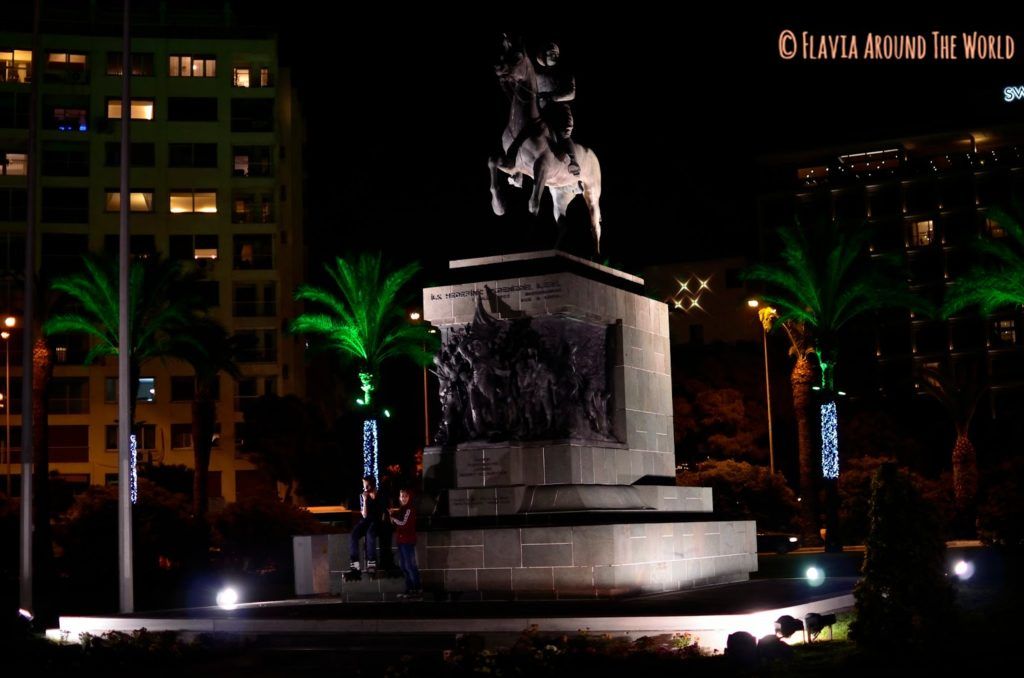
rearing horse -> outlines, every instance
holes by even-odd
[[[499,216],[504,215],[505,207],[498,189],[498,170],[510,174],[509,183],[520,185],[516,175],[527,175],[534,181],[528,209],[535,216],[539,214],[542,192],[547,187],[553,199],[553,212],[556,223],[565,216],[568,205],[581,192],[590,214],[592,236],[595,254],[600,252],[601,222],[599,201],[601,190],[601,173],[599,161],[595,153],[581,144],[575,144],[577,161],[580,167],[580,176],[575,176],[569,171],[568,160],[560,160],[551,147],[552,137],[547,125],[541,117],[537,99],[537,75],[531,61],[521,49],[509,45],[502,54],[495,68],[496,74],[510,100],[510,111],[508,121],[502,136],[502,149],[506,152],[525,129],[525,135],[519,147],[512,170],[501,166],[501,156],[495,155],[489,159],[491,202],[494,213]],[[563,225],[559,235],[559,242],[564,231]]]

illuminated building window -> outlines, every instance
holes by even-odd
[[[270,81],[269,68],[257,66],[249,64],[250,65],[243,65],[235,66],[232,71],[233,76],[232,81],[234,87],[243,88],[265,88],[270,86]]]
[[[994,333],[998,341],[1003,344],[1012,345],[1016,343],[1016,338],[1015,321],[1011,319],[994,320],[993,327]]]
[[[140,377],[136,398],[140,402],[154,402],[156,394],[156,386],[154,377]],[[106,403],[116,403],[118,398],[118,377],[106,377],[104,384],[104,394]]]
[[[268,192],[256,194],[246,193],[234,193],[232,200],[232,223],[273,223],[274,219],[273,202],[273,194]]]
[[[182,77],[211,78],[216,77],[216,58],[211,55],[170,55],[169,60],[169,77]]]
[[[216,260],[219,255],[218,238],[217,234],[190,234],[188,235],[171,235],[169,241],[169,254],[172,259],[183,261],[192,260],[196,261],[205,260]]]
[[[83,53],[57,52],[49,52],[47,56],[44,80],[50,82],[83,83],[88,81],[88,62],[87,55]]]
[[[934,241],[934,224],[933,220],[921,220],[910,223],[910,245],[913,247],[919,247],[931,245]]]
[[[23,153],[17,153],[7,152],[0,154],[0,176],[25,176],[27,172],[27,154]]]
[[[233,151],[233,176],[240,177],[272,177],[272,146],[234,146]]]
[[[52,120],[51,127],[59,131],[88,132],[88,111],[83,108],[77,108],[56,107],[52,109]]]
[[[986,218],[985,223],[985,231],[991,238],[1001,238],[1005,237],[1006,233],[1005,229],[994,219],[990,218]]]
[[[186,213],[217,213],[216,191],[206,190],[185,191],[181,190],[171,190],[169,201],[169,206],[171,214]]]
[[[131,118],[134,120],[154,120],[154,101],[151,99],[132,99],[130,104],[131,112]],[[107,102],[107,117],[112,120],[117,119],[121,119],[122,113],[120,99],[109,99]]]
[[[135,191],[131,191],[129,206],[131,212],[154,212],[153,191],[151,190]],[[120,191],[116,189],[108,189],[106,192],[105,209],[109,212],[116,212],[120,210]]]
[[[256,269],[273,269],[273,235],[256,234],[244,235],[240,234],[234,236],[233,253],[233,266],[235,270]]]
[[[32,50],[6,50],[0,49],[0,82],[11,83],[31,83],[32,61]]]

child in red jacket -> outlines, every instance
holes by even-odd
[[[419,573],[416,556],[416,512],[411,503],[412,495],[409,489],[403,487],[399,494],[400,506],[391,516],[391,521],[394,526],[401,568],[405,576],[406,591],[403,597],[417,596],[421,594]]]

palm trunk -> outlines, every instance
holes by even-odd
[[[813,443],[809,413],[811,388],[814,376],[811,364],[806,355],[799,352],[791,374],[791,384],[793,396],[794,414],[797,425],[797,432],[799,471],[799,484],[802,514],[806,529],[813,533],[818,524],[817,495],[817,470],[819,466]]]
[[[973,502],[977,489],[978,477],[976,453],[973,444],[965,433],[958,433],[952,455],[953,481],[954,490],[957,506],[961,509],[969,507]]]
[[[192,405],[192,443],[194,455],[193,511],[197,520],[203,520],[207,514],[209,506],[208,487],[209,470],[216,417],[216,403],[210,398],[210,390],[206,384],[199,384]]]
[[[53,351],[41,334],[37,331],[32,353],[32,432],[35,469],[33,481],[34,497],[34,532],[33,555],[36,571],[35,585],[37,594],[35,598],[37,614],[45,616],[53,611],[50,595],[54,582],[54,564],[50,523],[49,461],[48,440],[48,390],[53,374]]]

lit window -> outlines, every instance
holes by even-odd
[[[239,68],[237,67],[233,69],[233,84],[235,87],[248,88],[250,87],[250,72],[249,68]]]
[[[88,131],[87,112],[85,109],[77,108],[53,108],[53,125],[59,131],[75,131],[84,132]]]
[[[171,55],[169,59],[169,77],[180,77],[211,78],[216,77],[216,58],[208,55]]]
[[[154,212],[153,191],[133,191],[130,195],[130,211],[135,212]],[[106,192],[105,210],[109,212],[115,212],[120,210],[120,191],[111,189]]]
[[[912,246],[916,247],[925,246],[932,244],[934,240],[934,224],[932,220],[922,220],[911,223],[910,241]]]
[[[986,233],[993,238],[1001,238],[1005,237],[1006,233],[1005,229],[1000,224],[997,220],[991,218],[987,218],[985,224]]]
[[[1015,344],[1016,340],[1015,321],[1012,319],[996,320],[994,326],[995,332],[1000,342],[1007,344]]]
[[[217,208],[216,199],[217,195],[215,191],[171,191],[170,196],[170,213],[217,213]]]
[[[15,83],[29,83],[31,80],[32,54],[31,50],[15,50],[0,50],[0,82]]]
[[[131,104],[131,118],[134,120],[153,120],[154,112],[154,101],[150,99],[132,99]],[[120,99],[112,99],[107,101],[107,117],[110,119],[121,119],[121,103]]]
[[[24,176],[27,172],[27,155],[23,153],[12,153],[8,152],[0,156],[0,175],[9,176]]]
[[[269,87],[269,68],[260,68],[260,87]]]

